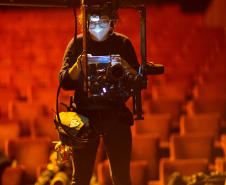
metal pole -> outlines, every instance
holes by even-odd
[[[144,6],[140,7],[139,6],[140,18],[140,33],[141,41],[140,39],[141,49],[141,60],[142,66],[146,66],[146,7]]]
[[[83,52],[84,50],[83,59],[83,66],[84,82],[84,91],[88,93],[88,88],[87,84],[88,82],[87,78],[88,74],[86,73],[88,73],[87,66],[87,6],[85,5],[83,5]]]

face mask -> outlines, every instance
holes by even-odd
[[[95,28],[93,29],[89,29],[90,34],[94,36],[98,41],[100,41],[108,34],[109,30],[109,24],[106,28],[102,28],[97,24]]]

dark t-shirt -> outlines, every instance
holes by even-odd
[[[64,76],[65,77],[62,83],[62,88],[65,90],[74,90],[74,101],[76,105],[78,111],[83,110],[95,112],[98,109],[116,109],[120,107],[124,107],[126,103],[108,101],[99,99],[96,101],[91,97],[90,99],[84,91],[83,84],[84,79],[82,71],[77,80],[70,79],[69,75],[65,74],[67,69],[72,67],[76,61],[78,56],[82,53],[83,49],[83,34],[78,35],[76,40],[73,54],[72,54],[74,39],[70,41],[64,55],[63,62],[61,70],[59,74],[59,81],[61,82]],[[139,68],[139,64],[137,60],[136,54],[131,42],[127,37],[123,35],[118,33],[114,33],[114,34],[110,36],[104,41],[98,42],[99,41],[94,41],[90,38],[88,38],[87,43],[87,54],[91,54],[93,56],[103,56],[111,54],[117,54],[121,56],[127,63],[137,71]]]

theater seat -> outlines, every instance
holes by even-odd
[[[171,134],[170,139],[170,158],[175,159],[198,159],[202,158],[206,159],[210,162],[208,163],[213,163],[213,156],[214,142],[214,138],[211,134],[189,134],[185,135],[175,134]]]
[[[39,116],[34,118],[34,119],[31,124],[31,135],[35,137],[40,137],[47,136],[51,138],[51,141],[59,141],[59,138],[57,129],[55,129],[54,118],[55,117],[51,115],[45,116],[41,116],[41,115]],[[51,144],[51,149],[54,150],[55,144]]]
[[[8,156],[11,160],[15,160],[18,165],[23,165],[25,168],[25,175],[26,173],[25,182],[27,184],[33,184],[36,182],[37,178],[37,166],[41,164],[46,164],[49,162],[50,150],[49,148],[51,141],[49,137],[42,137],[36,138],[25,137],[21,138],[15,139],[10,139],[6,140],[5,145],[5,150],[6,156]]]
[[[167,113],[171,114],[172,120],[171,129],[176,130],[174,129],[179,130],[179,120],[182,113],[182,102],[178,100],[167,100],[161,99],[163,100],[154,100],[150,101],[149,111],[151,114],[156,113]]]
[[[162,158],[160,161],[160,172],[159,170],[160,178],[160,182],[164,185],[166,185],[166,182],[170,175],[174,173],[174,172],[178,172],[182,175],[190,176],[191,174],[199,172],[208,173],[208,163],[209,163],[207,159],[179,159],[175,160],[168,158]]]
[[[137,134],[146,134],[148,133],[159,134],[160,140],[160,153],[161,157],[168,157],[169,155],[169,140],[170,130],[171,120],[171,116],[169,113],[165,113],[153,114],[147,113],[145,114],[144,115],[144,120],[138,120],[134,122],[134,127],[136,135]]]
[[[153,85],[152,88],[152,99],[155,100],[164,99],[173,100],[177,100],[182,102],[186,101],[187,97],[187,93],[188,87],[176,84],[169,83],[167,84],[157,85]]]
[[[131,161],[130,167],[130,171],[131,179],[133,185],[147,185],[147,161],[139,160],[135,161]],[[98,164],[97,169],[98,173],[98,182],[102,185],[113,185],[111,178],[110,171],[109,162],[106,158],[106,160]]]
[[[221,125],[220,123],[221,129],[226,128],[226,101],[217,99],[208,99],[202,98],[204,99],[196,99],[192,101],[191,102],[187,108],[187,111],[189,115],[197,114],[202,113],[220,113],[221,117]]]
[[[132,147],[131,157],[131,161],[142,160],[144,160],[148,162],[147,171],[147,175],[148,181],[152,181],[160,179],[159,178],[159,164],[160,152],[159,143],[160,139],[159,134],[150,133],[148,134],[137,134],[133,136]]]
[[[9,138],[18,138],[20,135],[20,126],[18,121],[11,121],[7,119],[0,119],[0,130],[2,131],[0,135],[0,150],[4,152],[5,152],[5,140]]]
[[[180,128],[181,134],[204,133],[209,133],[213,135],[214,136],[215,144],[216,147],[220,147],[220,127],[221,117],[219,113],[196,113],[198,114],[191,115],[189,116],[185,115],[181,117],[180,122]]]
[[[30,136],[31,134],[31,123],[34,118],[39,116],[43,116],[47,114],[46,104],[38,102],[19,101],[15,101],[14,100],[10,101],[8,106],[9,112],[9,116],[8,116],[10,120],[18,120],[20,124],[21,132],[21,136]]]
[[[159,180],[159,147],[159,135],[157,134],[152,133],[150,134],[137,134],[133,136],[131,158],[131,179],[133,184],[138,184],[138,185],[150,183],[153,184]],[[98,177],[98,181],[104,185],[110,185],[112,184],[110,176],[109,162],[106,159],[105,161],[98,164],[97,173]]]
[[[195,99],[216,99],[224,101],[226,101],[226,86],[218,85],[215,83],[211,83],[209,84],[205,84],[197,86],[194,90],[194,95]]]
[[[139,134],[158,133],[160,137],[160,142],[164,142],[168,143],[169,141],[170,129],[171,115],[168,113],[164,113],[154,114],[146,113],[148,114],[144,114],[144,120],[136,120],[134,124],[136,133]]]
[[[1,183],[3,185],[24,185],[25,183],[25,167],[23,165],[19,165],[15,167],[10,166],[6,168],[5,169],[3,173],[2,172]]]
[[[224,157],[216,157],[215,160],[215,167],[216,171],[221,172],[222,173],[226,171],[226,158]]]
[[[225,157],[226,155],[226,134],[222,134],[220,139],[221,141],[221,146],[223,150],[224,154]]]
[[[9,88],[4,88],[0,89],[0,116],[3,117],[8,117],[8,104],[11,100],[15,100],[18,99],[17,89],[16,91],[16,89],[12,87],[7,87]]]

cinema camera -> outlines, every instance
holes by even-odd
[[[121,58],[119,55],[97,56],[88,55],[88,87],[92,95],[97,96],[102,96],[109,100],[116,100],[127,101],[129,97],[136,95],[139,92],[147,85],[147,80],[146,75],[151,74],[158,74],[163,72],[162,64],[157,66],[153,64],[149,65],[144,68],[140,67],[138,72],[136,74],[130,73],[126,73],[126,69],[121,65]]]
[[[83,0],[83,14],[85,15],[83,18],[83,51],[87,50],[86,46],[87,42],[88,31],[86,26],[88,21],[87,18],[88,13],[94,9],[111,9],[112,11],[120,9],[137,9],[140,13],[140,33],[141,55],[141,65],[138,72],[136,74],[128,73],[121,64],[120,59],[121,57],[117,55],[99,56],[92,56],[85,52],[85,56],[83,59],[83,67],[84,75],[86,80],[84,83],[84,91],[86,91],[88,97],[94,96],[97,97],[103,97],[107,99],[107,100],[122,101],[126,102],[131,96],[133,99],[133,114],[137,116],[136,120],[140,120],[145,119],[141,116],[142,114],[142,107],[141,90],[147,88],[148,80],[147,75],[155,75],[164,73],[164,66],[160,64],[155,64],[152,62],[147,62],[146,57],[146,7],[142,5],[143,6],[123,6],[116,0],[106,1],[108,0],[99,0],[95,1],[89,0]]]

